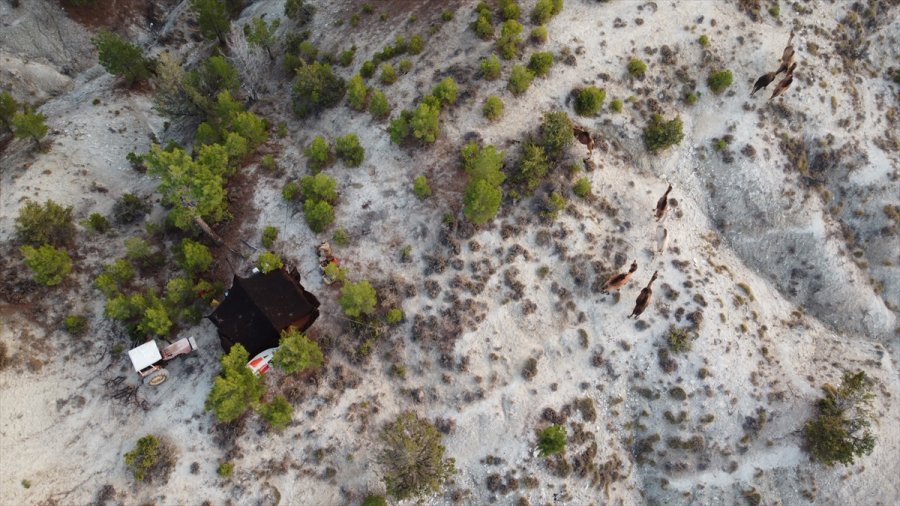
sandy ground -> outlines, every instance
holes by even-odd
[[[477,79],[477,61],[493,49],[468,31],[473,3],[459,4],[454,20],[441,24],[438,14],[450,4],[384,5],[357,29],[332,27],[354,11],[350,2],[321,4],[311,29],[320,48],[358,47],[352,70],[398,34],[424,33],[432,21],[439,27],[408,75],[384,90],[395,110],[411,105],[449,71],[460,82],[461,100],[442,116],[442,137],[432,147],[407,149],[390,144],[385,125],[342,105],[304,122],[290,116],[287,85],[255,107],[271,120],[286,119],[290,135],[270,145],[287,174],[276,179],[251,166],[254,214],[238,235],[257,248],[262,225],[280,227],[276,250],[306,274],[304,284],[323,301],[323,317],[314,328],[318,337],[353,339],[340,324],[336,288],[323,285],[316,272],[315,236],[279,192],[285,180],[307,174],[302,149],[316,135],[358,134],[367,152],[362,167],[327,169],[340,183],[336,225],[348,229],[352,244],[337,251],[354,279],[397,280],[415,287],[417,295],[401,301],[408,321],[391,332],[364,366],[335,351],[319,380],[301,387],[292,424],[281,433],[271,433],[252,415],[235,445],[224,443],[211,415],[202,410],[221,349],[209,322],[184,332],[197,337],[201,350],[169,367],[175,377],[158,389],[143,387],[124,402],[113,397],[127,385],[137,385],[124,354],[113,354],[113,346],[127,344],[122,330],[102,318],[102,298],[89,284],[102,264],[122,253],[122,240],[141,231],[136,225],[99,242],[85,234],[78,274],[61,290],[41,290],[32,305],[0,300],[0,335],[17,363],[0,373],[0,503],[10,504],[147,504],[358,504],[365,493],[383,491],[375,461],[378,427],[404,409],[455,422],[444,443],[460,471],[442,493],[422,500],[423,504],[515,504],[520,495],[534,504],[738,504],[753,490],[765,504],[897,504],[900,445],[897,308],[900,303],[897,232],[881,209],[897,201],[898,151],[878,147],[896,143],[896,88],[883,75],[899,56],[897,6],[867,35],[867,55],[849,69],[830,50],[835,27],[848,5],[817,3],[809,16],[782,4],[781,16],[755,22],[726,2],[659,3],[570,1],[549,26],[548,51],[570,48],[578,64],[558,64],[519,98],[504,89],[511,62],[496,83]],[[148,94],[124,92],[100,67],[87,65],[64,84],[58,52],[49,51],[37,71],[20,45],[0,38],[0,48],[36,81],[51,132],[48,151],[38,154],[25,141],[13,141],[0,156],[0,240],[10,242],[15,213],[27,198],[71,204],[79,220],[92,212],[107,213],[122,192],[150,194],[156,182],[131,170],[124,155],[148,149],[151,135],[168,136]],[[551,225],[539,224],[529,200],[505,206],[497,220],[473,234],[442,231],[442,215],[460,210],[459,148],[471,132],[506,150],[508,164],[518,155],[513,141],[533,132],[543,111],[570,108],[569,90],[591,83],[606,89],[608,100],[636,96],[640,104],[577,121],[601,134],[590,180],[596,200],[587,202],[570,195],[570,206]],[[876,384],[877,447],[853,466],[829,469],[808,461],[799,432],[824,382],[837,382],[842,370],[863,368]],[[576,473],[561,478],[535,453],[536,431],[550,424],[545,413],[584,398],[592,399],[598,413],[589,421],[574,409],[568,417],[570,458],[596,444],[596,464],[619,459],[619,478],[599,489]],[[134,484],[121,457],[146,433],[160,434],[174,446],[178,461],[165,486]],[[764,96],[747,97],[753,80],[774,64],[793,25],[800,69],[786,98],[766,105]],[[681,115],[686,136],[681,145],[654,158],[645,154],[639,135],[652,98],[666,116]],[[690,352],[673,356],[678,370],[666,374],[656,359],[669,326],[700,310],[704,321]],[[804,176],[792,167],[778,144],[783,134],[805,140],[811,162],[825,150],[818,140],[833,136],[830,146],[847,150]],[[640,269],[619,298],[594,294],[589,285],[636,258]],[[669,181],[676,185],[667,219],[668,249],[655,254],[652,209]],[[75,342],[59,330],[61,317],[76,311],[92,315],[90,336]],[[657,269],[653,304],[638,322],[626,319],[637,293]],[[706,74],[723,66],[734,71],[735,83],[718,97],[705,88]],[[481,104],[491,93],[501,96],[507,106],[502,121],[490,125],[481,116]],[[696,106],[684,105],[675,72],[683,66],[702,94]],[[424,172],[432,179],[436,196],[421,203],[411,192],[411,179]],[[628,79],[624,65],[635,55],[649,62],[648,77],[641,82]],[[251,4],[242,17],[280,15],[281,0]],[[438,343],[422,340],[415,316],[435,317]],[[698,452],[668,448],[667,439],[701,437]],[[644,52],[665,44],[675,51],[676,65]],[[769,420],[758,433],[748,433],[744,425],[762,409]],[[634,448],[657,434],[660,440],[640,463]],[[225,459],[235,463],[235,476],[223,480],[215,471]],[[3,4],[0,22],[31,22]],[[712,151],[712,138],[734,135],[726,153]],[[537,359],[537,374],[528,381],[520,373],[529,358]],[[486,480],[496,472],[506,486],[490,492]],[[79,55],[90,34],[73,29]],[[393,363],[407,367],[405,379],[388,374]],[[447,260],[443,272],[432,272],[433,256]],[[412,263],[401,262],[400,249],[412,247]],[[695,42],[702,33],[712,40],[706,51]],[[571,145],[571,159],[585,156],[581,145]],[[668,394],[677,386],[688,395],[681,401]],[[479,276],[484,290],[464,288]],[[438,342],[450,342],[442,358]]]

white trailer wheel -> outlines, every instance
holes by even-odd
[[[152,386],[157,386],[165,382],[168,378],[169,373],[166,369],[160,368],[147,378],[147,383]]]

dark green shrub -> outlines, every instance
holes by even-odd
[[[332,164],[334,161],[334,155],[328,141],[322,136],[316,136],[304,150],[304,155],[308,158],[307,165],[313,172],[318,172]]]
[[[709,37],[706,35],[701,35],[698,40],[699,44],[703,47],[708,47],[710,43]]]
[[[563,453],[566,445],[566,429],[560,425],[552,425],[539,433],[538,446],[541,456],[546,457]]]
[[[629,62],[627,66],[628,73],[635,78],[641,78],[645,76],[647,69],[647,64],[639,58],[632,58]]]
[[[344,247],[348,245],[350,240],[349,235],[347,231],[344,227],[339,227],[334,233],[332,239],[332,243],[336,246],[340,247]]]
[[[413,64],[412,60],[405,58],[400,61],[398,65],[398,69],[400,73],[404,75],[410,72],[412,68]]]
[[[502,58],[509,60],[517,57],[519,52],[519,47],[522,41],[520,35],[524,27],[514,19],[509,19],[501,26],[501,35],[497,42],[497,46],[498,52]]]
[[[321,233],[335,220],[335,214],[333,208],[328,202],[309,199],[304,202],[304,213],[306,221],[310,229],[316,233]]]
[[[125,464],[133,470],[135,479],[139,481],[148,481],[155,475],[166,470],[171,464],[169,455],[160,439],[152,435],[146,435],[138,440],[135,447],[124,455]]]
[[[473,23],[473,28],[479,38],[483,40],[490,40],[494,34],[494,27],[492,22],[490,13],[481,12],[478,16],[477,20]]]
[[[581,177],[573,186],[573,193],[577,196],[581,198],[588,198],[591,194],[591,186],[589,180],[585,177]]]
[[[577,91],[575,100],[574,109],[578,115],[587,117],[596,115],[599,111],[606,95],[605,90],[590,86],[592,87],[583,88]]]
[[[406,51],[409,54],[413,55],[417,55],[421,53],[424,47],[424,41],[420,35],[414,35],[410,37],[410,39]]]
[[[346,91],[346,85],[343,79],[334,75],[330,65],[324,65],[316,62],[297,69],[297,81],[293,88],[293,110],[299,117],[304,118],[320,112],[325,109],[336,106],[343,97]]]
[[[712,91],[717,94],[720,94],[731,85],[733,78],[731,71],[727,70],[723,70],[709,74],[707,81],[707,84]]]
[[[381,90],[376,89],[372,90],[369,102],[369,111],[374,118],[378,119],[382,119],[388,116],[391,109],[385,95]]]
[[[377,458],[382,470],[387,492],[398,500],[401,500],[439,491],[442,485],[455,471],[454,459],[445,458],[445,449],[441,442],[441,434],[430,422],[410,412],[405,412],[384,427],[379,436],[382,446]]]
[[[610,105],[610,109],[615,112],[618,113],[622,111],[623,109],[624,102],[620,99],[615,99],[611,101]]]
[[[262,273],[266,273],[285,267],[280,256],[270,251],[265,251],[259,254],[257,262],[257,266]]]
[[[528,192],[533,191],[541,182],[549,170],[550,166],[542,146],[530,143],[525,143],[522,148],[522,152],[515,177],[515,181],[523,184]]]
[[[24,258],[26,264],[32,272],[34,280],[39,283],[48,286],[54,286],[60,284],[71,271],[72,267],[71,259],[65,250],[56,248],[49,244],[45,244],[37,248],[30,246],[23,246],[20,251]]]
[[[197,23],[203,36],[210,40],[217,40],[224,43],[226,37],[230,30],[231,22],[231,15],[225,2],[218,0],[191,0],[191,10],[195,13]]]
[[[680,143],[684,136],[682,129],[683,125],[680,116],[666,122],[660,114],[654,114],[651,118],[650,122],[643,130],[643,140],[646,148],[652,153],[656,153],[673,145]]]
[[[323,366],[324,362],[324,356],[318,344],[301,333],[297,328],[292,326],[285,330],[281,331],[281,335],[279,347],[272,359],[272,364],[289,374]]]
[[[671,324],[666,338],[669,348],[672,352],[679,353],[690,351],[692,338],[690,332],[687,328],[681,328]]]
[[[230,478],[233,474],[235,466],[233,462],[222,462],[217,469],[217,473],[220,477],[225,478]]]
[[[140,48],[117,35],[107,31],[101,31],[92,39],[92,43],[99,53],[99,63],[111,74],[123,78],[128,86],[147,79],[152,75],[153,62],[145,58]]]
[[[353,48],[346,50],[342,51],[339,55],[338,60],[340,66],[345,67],[349,67],[352,63],[355,56],[355,52],[356,50],[355,45]]]
[[[549,159],[554,160],[559,159],[564,152],[565,148],[569,146],[573,141],[573,128],[572,123],[567,114],[562,111],[544,113],[543,119],[541,127],[541,143]]]
[[[492,81],[498,79],[501,74],[501,64],[499,59],[496,54],[491,54],[491,55],[481,60],[480,65],[481,74],[484,79]]]
[[[844,372],[840,388],[827,384],[822,387],[825,395],[816,402],[816,415],[805,424],[803,431],[805,446],[811,458],[828,466],[832,466],[836,463],[852,465],[857,457],[871,454],[876,444],[876,440],[870,429],[872,416],[871,412],[873,399],[872,384],[863,371],[854,372]]]
[[[410,123],[412,119],[412,114],[410,111],[404,110],[398,116],[391,120],[389,128],[390,141],[396,144],[400,144],[410,136],[411,132]]]
[[[500,98],[496,96],[489,96],[485,102],[482,111],[484,117],[493,122],[498,120],[503,115],[504,105]]]
[[[280,395],[275,397],[272,401],[262,405],[259,409],[260,414],[269,425],[276,429],[280,429],[289,423],[292,419],[293,411],[293,407],[285,397]]]
[[[517,0],[499,0],[497,4],[497,12],[499,17],[504,20],[517,20],[521,14],[521,10]]]
[[[524,66],[520,65],[516,65],[512,67],[507,87],[516,96],[523,94],[529,87],[534,78],[534,74]]]
[[[362,77],[367,79],[372,77],[375,73],[377,67],[376,63],[370,60],[366,60],[363,64],[360,69],[360,74]]]
[[[431,196],[432,192],[427,176],[421,175],[414,179],[413,186],[413,192],[421,201]]]
[[[554,62],[552,53],[548,52],[537,52],[532,54],[529,61],[528,68],[535,76],[540,77],[546,76]]]
[[[468,174],[471,180],[485,180],[492,186],[499,186],[505,180],[506,176],[502,170],[504,157],[504,152],[497,150],[492,144],[481,148],[474,142],[466,145],[461,151],[462,162],[464,171]]]
[[[18,104],[12,96],[6,92],[0,92],[0,123],[2,123],[6,129],[13,132],[12,119],[18,109]]]
[[[337,157],[343,161],[349,167],[356,167],[360,165],[364,158],[365,150],[361,145],[356,134],[351,133],[337,138],[335,142],[335,150]]]
[[[533,24],[542,25],[548,21],[561,10],[562,6],[561,0],[538,0],[533,8],[531,12],[531,20]]]
[[[259,163],[260,167],[266,171],[278,174],[282,172],[280,168],[274,158],[271,154],[267,154],[262,156]]]
[[[694,92],[691,92],[686,94],[683,101],[689,105],[694,105],[698,100],[698,94]]]
[[[294,181],[289,181],[283,186],[282,191],[282,196],[284,200],[290,201],[294,201],[299,196],[300,192],[300,188],[298,184]]]
[[[378,495],[368,495],[364,500],[362,506],[389,506],[384,496]]]
[[[447,22],[451,21],[454,17],[454,12],[449,10],[445,10],[441,13],[441,17],[442,21]]]
[[[346,315],[350,317],[355,318],[372,313],[377,302],[377,298],[375,290],[371,286],[368,280],[364,280],[356,283],[346,283],[343,287],[338,301]]]

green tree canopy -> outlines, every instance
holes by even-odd
[[[49,286],[54,286],[60,284],[71,271],[72,267],[71,259],[65,250],[56,248],[48,244],[36,248],[29,246],[23,246],[20,250],[25,260],[26,265],[32,270],[33,276],[35,281],[41,284]]]
[[[339,137],[335,141],[335,150],[337,157],[341,159],[348,167],[358,167],[364,159],[365,151],[361,144],[357,135],[352,133]]]
[[[379,435],[382,447],[377,459],[382,468],[383,477],[388,493],[399,500],[439,491],[444,482],[455,473],[455,461],[451,458],[445,458],[445,448],[442,444],[440,433],[430,422],[409,411],[400,415],[392,422],[386,425]]]
[[[169,151],[164,150],[158,145],[153,145],[144,160],[150,174],[161,178],[159,189],[165,204],[172,206],[168,216],[175,226],[184,230],[192,228],[197,217],[209,223],[216,223],[228,216],[227,202],[223,176],[228,173],[228,157],[224,147],[216,145],[203,146],[197,160],[192,159],[190,155],[180,147]]]
[[[322,366],[324,362],[324,356],[318,344],[304,335],[295,327],[292,326],[282,332],[279,346],[272,361],[275,366],[290,374]]]
[[[70,243],[74,237],[76,232],[72,214],[73,210],[71,206],[63,207],[52,200],[47,200],[43,205],[28,200],[20,210],[15,222],[16,238],[23,243],[32,246],[39,246],[47,243],[57,246],[62,246]]]
[[[259,406],[260,400],[265,390],[265,385],[262,378],[256,375],[247,365],[250,358],[245,348],[237,343],[221,360],[221,374],[215,378],[213,386],[207,399],[205,405],[206,410],[214,412],[219,422],[230,422],[238,418],[250,409],[254,409]]]
[[[440,110],[439,106],[427,104],[424,100],[414,111],[410,120],[409,125],[414,137],[428,143],[434,143],[439,135],[440,131],[439,118]]]
[[[23,139],[30,138],[37,144],[45,137],[48,132],[48,128],[45,123],[46,115],[29,110],[13,115],[12,121],[13,129],[16,136]]]
[[[503,192],[499,186],[491,185],[488,181],[481,179],[470,181],[464,193],[463,210],[465,216],[472,224],[480,225],[490,221],[496,214],[499,209],[502,199]]]
[[[224,43],[226,35],[230,32],[231,18],[228,2],[225,0],[191,0],[191,9],[195,14],[200,30],[204,37],[211,40],[218,40]]]
[[[330,65],[315,62],[297,68],[297,81],[293,88],[293,110],[299,117],[304,118],[320,112],[325,109],[338,105],[346,92],[346,85],[344,80],[334,74]]]
[[[321,173],[311,176],[304,176],[300,181],[300,185],[304,200],[324,201],[333,204],[337,199],[337,182],[326,174]]]
[[[822,387],[826,395],[816,402],[816,415],[805,424],[803,432],[807,449],[812,459],[819,461],[829,466],[839,463],[846,465],[852,465],[856,457],[872,454],[876,441],[870,429],[871,423],[871,406],[874,398],[871,382],[862,370],[855,373],[845,371],[839,389],[827,384]]]
[[[272,401],[262,405],[259,409],[259,412],[265,421],[270,424],[273,428],[278,429],[282,428],[292,420],[293,408],[289,401],[283,396],[278,395]]]
[[[18,104],[10,94],[6,92],[0,92],[0,123],[2,123],[7,130],[11,131],[13,130],[12,119],[18,108]]]
[[[680,117],[667,121],[659,114],[653,114],[649,123],[643,130],[643,140],[646,148],[652,153],[656,153],[681,142],[684,136],[683,131],[683,124]]]
[[[107,31],[102,31],[91,40],[93,44],[99,53],[99,62],[109,73],[124,79],[129,86],[135,83],[148,79],[153,73],[153,61],[145,58],[140,48],[124,39],[118,35]]]
[[[347,316],[355,318],[359,317],[364,314],[370,314],[374,309],[377,302],[377,296],[375,291],[367,279],[356,283],[346,283],[343,287],[338,301]]]

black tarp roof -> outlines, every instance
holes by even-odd
[[[304,289],[299,280],[299,275],[295,268],[289,273],[282,268],[264,274],[259,273],[247,278],[234,277],[232,286],[223,300],[208,318],[217,326],[223,348],[228,352],[234,344],[242,344],[252,357],[264,350],[278,346],[280,331],[293,324],[302,332],[310,327],[319,315],[319,301],[314,295]]]

